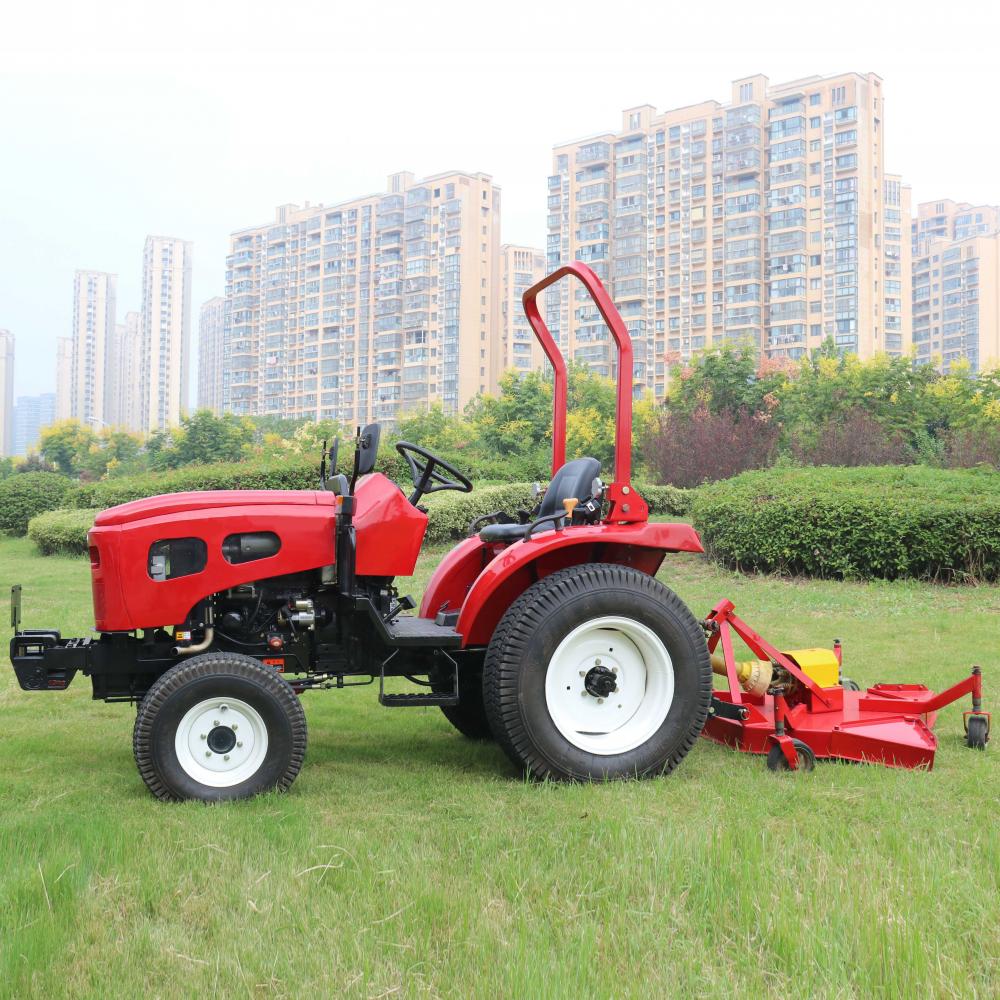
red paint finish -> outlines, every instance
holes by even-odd
[[[356,574],[366,576],[407,576],[413,574],[429,517],[411,505],[399,487],[381,473],[374,473],[359,480],[355,488],[356,508],[354,520],[356,535]]]
[[[540,314],[536,299],[540,292],[566,276],[573,275],[583,284],[612,334],[618,350],[615,455],[615,482],[621,486],[630,484],[632,429],[633,355],[630,336],[623,320],[596,273],[584,263],[577,261],[558,269],[525,291],[522,298],[525,314],[555,371],[553,446],[553,475],[565,461],[565,419],[567,370],[560,351]]]
[[[96,628],[101,631],[120,631],[180,624],[198,601],[221,590],[263,578],[314,569],[334,562],[335,499],[332,494],[312,491],[221,491],[212,493],[180,494],[138,501],[102,513],[89,533],[89,544],[100,553],[96,566],[92,558],[92,580]],[[207,543],[207,564],[201,572],[165,581],[155,581],[148,576],[149,548],[155,541],[196,536]],[[281,540],[281,550],[272,556],[233,566],[222,557],[222,541],[231,533],[273,531]],[[208,497],[204,509],[196,506],[197,497]],[[159,498],[166,513],[154,514]]]
[[[905,768],[932,767],[938,743],[932,729],[939,709],[967,694],[972,695],[974,712],[979,715],[982,688],[979,670],[939,694],[919,684],[878,684],[863,692],[848,690],[840,686],[821,688],[735,615],[732,601],[721,600],[706,619],[712,626],[708,646],[713,651],[721,645],[727,668],[728,689],[713,692],[718,701],[740,705],[746,716],[740,720],[711,715],[702,733],[705,737],[744,752],[766,754],[780,737],[776,735],[776,718],[784,719],[785,735],[806,743],[818,759],[831,758]],[[749,695],[739,688],[731,635],[734,631],[756,656],[776,662],[800,680],[801,687],[786,697]]]
[[[703,548],[695,530],[688,524],[648,523],[617,525],[602,524],[573,526],[560,531],[544,532],[527,541],[519,541],[501,550],[478,575],[465,598],[456,628],[463,636],[465,645],[479,645],[488,643],[498,622],[511,603],[533,582],[566,566],[593,561],[606,561],[635,566],[645,572],[656,572],[665,552],[702,552]]]
[[[434,618],[440,610],[458,611],[462,606],[471,587],[486,565],[504,547],[483,543],[477,535],[461,540],[439,563],[425,589],[418,616],[425,618]]]

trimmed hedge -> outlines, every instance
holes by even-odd
[[[441,543],[466,537],[471,522],[478,517],[502,510],[514,517],[519,508],[530,510],[535,504],[530,483],[515,483],[474,489],[472,494],[446,492],[426,498],[429,521],[424,540],[429,543]]]
[[[1000,473],[990,470],[945,470],[915,467],[791,468],[749,472],[696,490],[692,506],[693,521],[711,558],[736,569],[836,578],[865,578],[987,581],[1000,579]]]
[[[649,483],[635,482],[635,488],[647,502],[651,515],[663,515],[682,516],[687,514],[690,508],[692,491],[668,485],[657,485]]]
[[[65,506],[67,493],[71,488],[71,482],[68,478],[54,472],[32,472],[13,475],[0,482],[0,530],[23,536],[28,528],[28,523],[34,515]]]
[[[27,534],[44,556],[57,553],[74,554],[86,554],[88,550],[87,543],[87,532],[93,525],[97,510],[65,509],[58,509],[37,515],[29,522]]]
[[[86,509],[103,509],[133,500],[163,494],[191,491],[240,489],[318,489],[318,460],[293,454],[283,463],[252,461],[233,463],[220,463],[185,467],[172,471],[117,478],[79,485],[68,499],[74,507]],[[409,483],[410,477],[405,461],[394,450],[379,457],[376,469],[398,482]],[[341,453],[338,471],[350,474],[345,457]]]

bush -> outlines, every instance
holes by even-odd
[[[31,472],[12,476],[0,482],[0,530],[24,536],[30,520],[36,514],[64,506],[66,494],[71,488],[70,480],[62,475],[50,472]]]
[[[852,467],[861,466],[911,465],[917,458],[914,449],[907,443],[902,433],[885,426],[876,418],[859,407],[847,409],[837,416],[829,418],[807,434],[796,434],[789,443],[789,453],[796,462],[803,465]]]
[[[668,485],[657,485],[635,481],[634,487],[648,504],[651,515],[665,515],[682,516],[687,514],[690,507],[692,491]]]
[[[1000,473],[982,470],[944,470],[917,467],[791,468],[745,473],[729,481],[707,485],[696,492],[692,506],[693,519],[711,558],[738,569],[839,578],[906,578],[983,581],[1000,579]]]
[[[472,494],[444,493],[428,497],[426,503],[429,519],[425,540],[429,543],[441,543],[466,537],[471,522],[478,517],[501,510],[514,517],[519,508],[530,510],[535,504],[530,483],[514,483],[477,489]]]
[[[28,536],[36,545],[44,556],[56,553],[86,554],[88,550],[87,541],[87,532],[92,527],[97,511],[76,509],[57,509],[34,516],[29,522],[27,532]]]
[[[242,489],[318,489],[318,459],[305,459],[299,455],[292,455],[285,461],[222,463],[183,467],[173,471],[118,478],[79,485],[68,499],[74,507],[86,509],[103,509],[133,500],[163,494],[190,491]],[[409,469],[394,449],[383,449],[376,466],[377,470],[405,485],[410,482]],[[354,450],[343,448],[337,470],[349,474]]]
[[[659,425],[644,443],[644,457],[649,468],[661,481],[679,487],[695,487],[704,482],[729,478],[744,470],[766,467],[772,464],[776,456],[780,431],[779,425],[766,414],[746,411],[713,413],[703,406],[689,414],[679,411],[669,411],[660,417]]]

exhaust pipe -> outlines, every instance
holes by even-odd
[[[212,644],[214,637],[214,628],[211,626],[206,626],[204,639],[199,643],[183,647],[179,646],[173,648],[173,655],[189,655],[205,651]]]

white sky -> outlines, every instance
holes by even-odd
[[[439,2],[272,0],[107,0],[19,3],[9,0],[0,9],[0,320],[17,338],[15,394],[53,391],[55,339],[70,333],[73,270],[90,267],[118,273],[118,314],[139,307],[142,245],[147,232],[178,236],[195,241],[192,350],[195,354],[198,305],[222,291],[229,232],[269,220],[280,202],[334,202],[381,189],[386,174],[407,168],[420,176],[449,169],[488,171],[503,188],[503,240],[544,246],[546,182],[553,143],[619,127],[621,109],[647,102],[662,110],[708,99],[729,100],[731,80],[760,71],[779,83],[807,75],[874,71],[885,79],[887,170],[904,173],[917,202],[947,196],[979,203],[1000,203],[1000,88],[998,84],[1000,5],[954,0],[950,3],[838,0],[822,3],[646,2]]]

